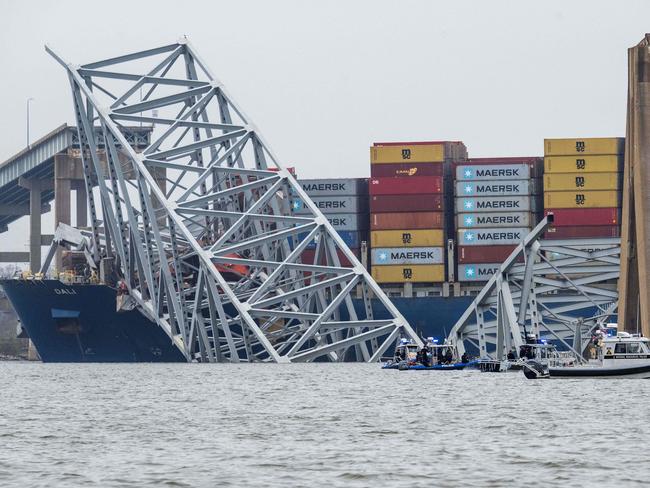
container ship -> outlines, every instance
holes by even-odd
[[[545,139],[543,157],[468,158],[467,149],[461,141],[377,142],[370,147],[370,178],[299,180],[306,192],[420,336],[444,338],[481,289],[525,235],[537,224],[545,213],[553,213],[556,219],[544,238],[616,237],[620,235],[621,179],[623,167],[623,138],[595,138],[587,139]],[[37,279],[0,281],[20,320],[25,333],[30,337],[44,362],[185,362],[184,357],[159,327],[136,310],[117,311],[115,287],[87,282],[76,275],[84,258],[69,251],[64,258],[67,279]],[[296,216],[306,211],[298,196],[292,198],[291,209]],[[360,294],[354,306],[364,307]],[[383,318],[377,305],[375,319]]]

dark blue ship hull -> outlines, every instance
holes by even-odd
[[[66,285],[57,280],[8,280],[0,282],[43,362],[174,362],[185,361],[184,357],[160,327],[135,310],[116,313],[116,292],[108,286],[87,284],[79,285]]]
[[[161,328],[137,311],[116,312],[116,290],[104,285],[80,284],[66,285],[57,280],[8,280],[0,282],[27,332],[44,362],[174,362],[185,361],[184,357]],[[406,298],[399,297],[390,299],[421,337],[435,337],[441,339],[451,330],[456,321],[473,300],[469,297],[426,297]],[[374,319],[389,318],[387,313],[375,299],[373,306]],[[364,308],[362,300],[355,300],[355,306],[360,311]]]

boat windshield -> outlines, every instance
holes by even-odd
[[[645,351],[645,349],[640,342],[620,342],[615,345],[614,354],[638,354]]]

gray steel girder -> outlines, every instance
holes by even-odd
[[[71,85],[87,181],[98,181],[99,191],[89,195],[92,212],[92,249],[117,258],[118,270],[142,312],[161,327],[189,361],[221,362],[260,361],[284,362],[313,361],[375,361],[402,336],[421,344],[417,335],[298,184],[294,176],[282,166],[257,129],[211,72],[186,37],[173,44],[79,66],[68,63],[46,46],[46,50],[66,69]],[[120,129],[124,123],[153,125],[151,141],[139,154],[127,142]],[[100,138],[108,146],[109,179],[100,176],[96,152]],[[298,196],[304,203],[310,215],[292,215],[290,200]],[[365,305],[356,309],[352,298],[357,288],[362,287]],[[369,297],[375,296],[382,319],[375,321]],[[122,147],[124,155],[118,159],[116,148]],[[342,265],[339,253],[352,264]]]

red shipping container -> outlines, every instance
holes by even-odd
[[[394,195],[415,194],[442,193],[443,183],[443,177],[437,176],[426,177],[424,176],[414,176],[407,178],[371,178],[369,181],[369,191],[371,195]]]
[[[444,213],[440,212],[404,212],[400,213],[381,213],[371,214],[370,218],[371,224],[371,230],[388,230],[411,229],[442,229],[444,226]]]
[[[314,264],[315,249],[307,249],[302,252],[301,256],[303,264]],[[351,266],[350,262],[344,254],[340,251],[337,252],[342,266]],[[360,249],[351,249],[355,256],[361,261],[360,256]],[[321,259],[320,265],[326,265],[325,260],[323,256]]]
[[[370,197],[370,213],[377,213],[406,212],[431,211],[442,211],[444,207],[444,199],[442,194],[426,194],[424,195],[382,195]]]
[[[600,238],[611,238],[620,237],[620,228],[617,224],[613,226],[576,226],[554,227],[549,227],[546,232],[544,238],[549,239]]]
[[[485,263],[502,263],[512,252],[516,246],[504,245],[495,245],[491,246],[458,246],[457,251],[457,257],[458,263],[474,263],[478,264]]]
[[[612,207],[614,208],[597,208],[575,209],[546,209],[543,215],[553,214],[554,218],[553,227],[578,226],[610,226],[620,224],[620,208]]]
[[[428,176],[443,176],[444,163],[392,163],[385,163],[383,164],[375,164],[371,165],[371,177],[377,178],[390,177],[405,177]]]

